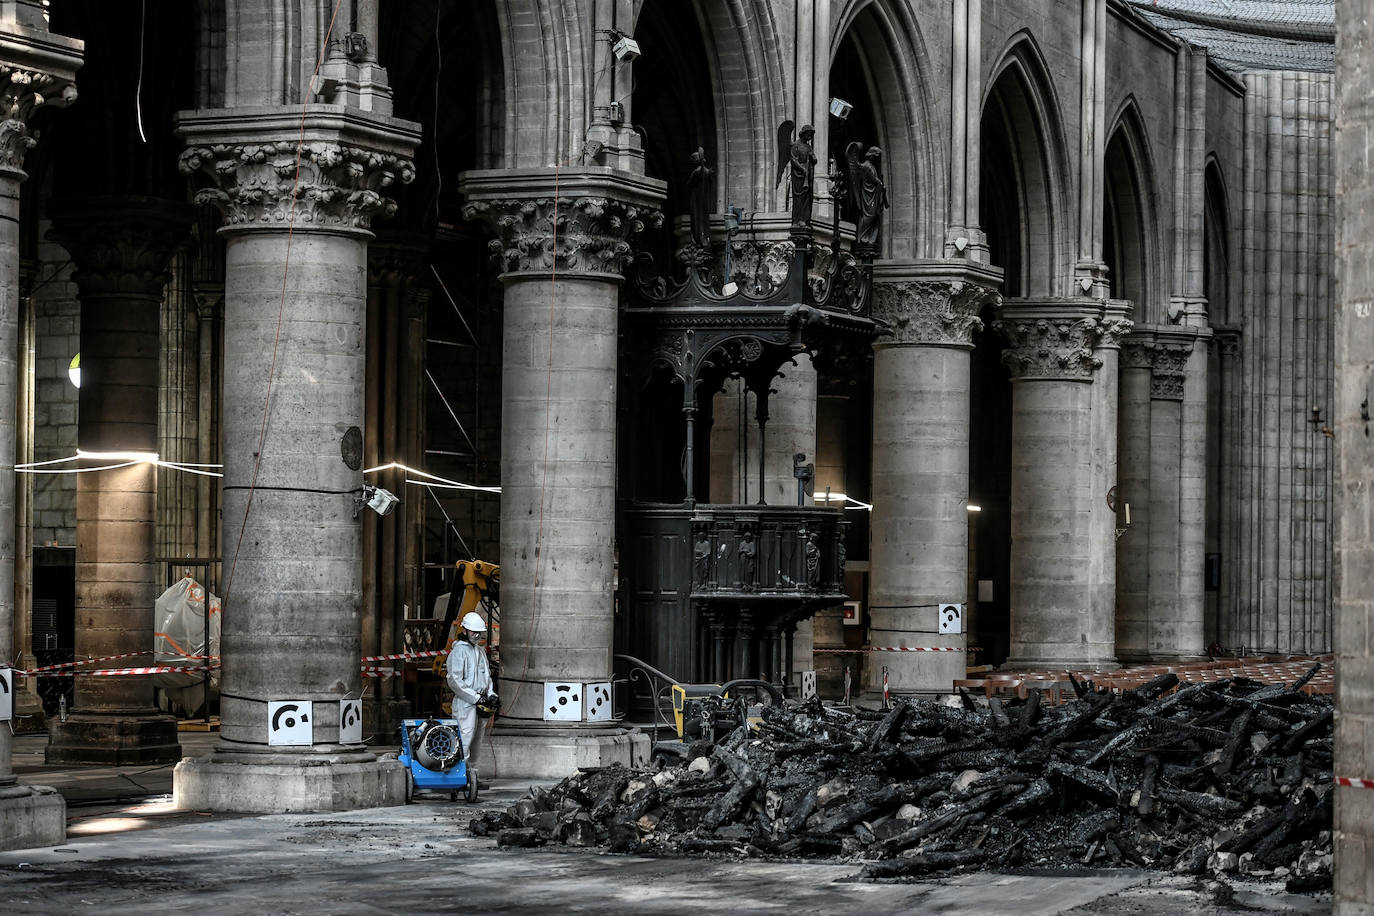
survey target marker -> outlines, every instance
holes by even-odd
[[[313,742],[313,703],[309,701],[269,701],[268,706],[268,746],[310,746]]]

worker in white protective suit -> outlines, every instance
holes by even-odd
[[[460,622],[460,631],[447,660],[447,683],[453,692],[452,715],[458,721],[469,778],[475,780],[475,766],[484,723],[479,717],[479,705],[489,709],[493,695],[490,668],[485,649],[481,644],[484,640],[487,627],[481,616],[475,612],[468,612]]]

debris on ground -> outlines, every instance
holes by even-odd
[[[1024,699],[988,698],[985,709],[966,694],[943,702],[904,700],[885,712],[850,711],[811,702],[766,708],[756,733],[739,727],[715,745],[698,741],[682,765],[655,770],[612,767],[584,770],[549,789],[537,789],[506,811],[488,812],[471,823],[472,832],[514,847],[558,843],[624,852],[830,858],[864,863],[861,878],[899,881],[938,872],[1035,866],[1121,865],[1219,876],[1246,875],[1286,880],[1293,891],[1331,887],[1333,699],[1299,691],[1318,666],[1296,683],[1267,685],[1243,678],[1180,686],[1176,674],[1164,674],[1136,689],[1113,693],[1075,682],[1077,702],[1047,707],[1033,688]]]

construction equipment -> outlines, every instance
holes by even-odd
[[[476,778],[469,778],[458,719],[404,719],[401,727],[402,749],[397,759],[406,767],[406,802],[410,804],[416,790],[436,789],[449,791],[452,799],[456,802],[460,789],[469,803],[477,800],[478,786]]]
[[[442,641],[444,650],[451,650],[455,638],[454,623],[470,612],[482,608],[490,625],[489,647],[496,649],[496,625],[499,621],[498,600],[498,590],[500,578],[500,565],[474,559],[458,561],[455,565],[463,590],[462,600],[456,603],[450,600],[442,625],[437,632],[435,648],[440,648],[437,641]]]
[[[718,736],[724,736],[743,724],[754,732],[760,722],[765,696],[770,705],[782,706],[784,698],[780,690],[768,681],[752,679],[736,679],[721,685],[690,685],[674,683],[670,686],[677,739],[655,742],[652,753],[654,765],[659,767],[686,761],[693,745],[703,742],[713,745]]]

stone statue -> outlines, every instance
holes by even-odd
[[[890,204],[886,188],[880,171],[882,152],[878,146],[871,147],[862,155],[862,145],[855,141],[847,147],[846,153],[849,175],[849,196],[856,224],[855,254],[861,257],[875,257],[881,242],[883,212]]]
[[[754,535],[752,529],[745,529],[742,534],[738,549],[740,560],[741,587],[746,591],[753,591],[756,578],[757,546],[754,540]]]
[[[785,171],[789,174],[791,203],[792,229],[809,228],[812,213],[814,172],[816,161],[812,143],[815,131],[811,125],[803,125],[794,141],[791,134],[795,122],[786,119],[778,128],[778,176],[776,184],[780,184]]]
[[[704,585],[708,580],[711,553],[710,540],[707,532],[703,529],[698,532],[694,546],[694,564],[697,583]]]
[[[808,588],[814,590],[819,582],[820,554],[816,531],[806,534],[805,541],[806,582]]]
[[[688,179],[690,228],[693,243],[699,248],[709,250],[711,245],[709,216],[710,210],[710,179],[714,171],[708,167],[704,147],[699,147],[690,157],[694,167]]]

